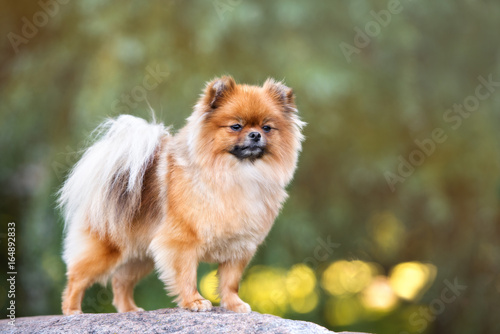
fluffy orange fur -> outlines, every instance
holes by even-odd
[[[221,306],[236,312],[249,312],[251,307],[238,297],[238,285],[245,268],[268,233],[287,195],[284,189],[293,177],[302,140],[301,129],[304,123],[298,117],[292,90],[279,82],[269,79],[262,87],[236,84],[232,77],[222,77],[208,83],[185,127],[174,136],[166,132],[157,138],[154,153],[146,161],[137,196],[130,196],[130,182],[118,172],[105,187],[100,202],[104,207],[99,211],[95,206],[79,207],[72,196],[88,185],[76,185],[79,178],[91,178],[93,174],[85,174],[76,167],[61,192],[61,204],[66,209],[67,229],[64,256],[67,266],[68,284],[63,295],[62,310],[65,315],[81,313],[81,303],[85,290],[95,282],[104,282],[111,277],[114,296],[113,303],[119,312],[141,310],[134,304],[133,291],[135,284],[155,267],[170,294],[175,296],[179,306],[195,311],[209,310],[213,305],[199,294],[196,284],[198,262],[219,262],[219,269]],[[95,212],[121,211],[134,213],[129,217]],[[111,126],[109,139],[101,145],[122,145],[119,140],[112,141],[113,131]],[[258,147],[247,149],[248,144],[258,132]],[[97,159],[91,153],[83,159]],[[124,166],[111,166],[118,171]]]

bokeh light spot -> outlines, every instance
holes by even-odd
[[[437,271],[436,267],[431,264],[425,264],[418,262],[405,262],[397,265],[392,269],[390,276],[390,284],[397,295],[402,298],[408,300],[415,300],[431,285],[435,278]]]
[[[292,267],[288,272],[285,281],[287,291],[290,296],[297,298],[302,298],[312,293],[316,286],[316,277],[314,271],[305,264],[297,264]]]
[[[325,270],[322,276],[322,285],[324,289],[333,295],[353,294],[359,292],[365,288],[371,281],[376,272],[376,267],[368,263],[359,260],[349,261],[341,260],[333,263]]]
[[[391,286],[387,277],[385,276],[376,276],[372,281],[361,294],[361,302],[366,309],[371,310],[387,312],[392,310],[397,305],[398,299]]]
[[[314,291],[303,297],[298,297],[290,296],[289,303],[290,301],[290,306],[292,310],[298,313],[302,313],[302,314],[311,312],[312,311],[317,307],[319,299],[318,293]]]
[[[325,316],[329,323],[334,326],[345,326],[354,323],[360,319],[363,315],[363,309],[360,304],[358,299],[352,296],[348,296],[341,298],[331,298],[327,303],[325,311]]]
[[[217,270],[213,270],[207,274],[201,279],[200,284],[200,291],[202,295],[213,303],[219,303],[220,299],[217,292],[218,283]]]
[[[285,282],[286,280],[286,271],[282,269],[274,268],[263,266],[255,266],[249,269],[247,276],[241,283],[240,288],[240,297],[245,301],[249,303],[253,310],[262,313],[267,313],[277,315],[284,315],[287,309],[288,303],[288,296]]]

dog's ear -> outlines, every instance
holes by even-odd
[[[223,101],[234,89],[236,85],[234,79],[230,76],[223,76],[223,77],[215,79],[207,83],[204,94],[202,96],[202,102],[205,107],[206,105],[208,111],[213,110],[220,106]]]
[[[274,99],[283,106],[285,111],[296,111],[295,100],[295,96],[292,89],[288,87],[281,82],[279,82],[269,77],[264,83],[263,87],[271,96]]]

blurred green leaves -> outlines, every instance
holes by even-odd
[[[316,287],[309,296],[319,296],[311,312],[303,312],[308,305],[277,308],[283,316],[314,321],[337,330],[356,330],[381,333],[419,330],[409,324],[411,315],[440,297],[444,281],[457,278],[469,288],[423,329],[428,333],[499,332],[498,322],[486,314],[500,307],[499,125],[500,93],[495,91],[453,131],[442,117],[455,104],[460,104],[475,91],[479,76],[500,80],[498,32],[500,28],[500,4],[495,1],[401,1],[402,11],[396,14],[348,62],[340,47],[341,43],[355,44],[356,28],[364,30],[368,22],[377,21],[372,13],[388,9],[388,1],[231,1],[156,1],[148,2],[86,1],[61,3],[59,9],[17,53],[7,37],[10,32],[21,36],[25,17],[29,21],[43,9],[38,2],[2,0],[0,31],[4,37],[0,54],[0,224],[4,231],[8,221],[17,221],[18,231],[19,281],[18,316],[59,313],[64,274],[61,252],[62,220],[53,203],[63,177],[81,153],[89,134],[104,118],[125,112],[150,119],[149,102],[160,121],[181,128],[205,82],[219,75],[230,74],[242,83],[261,84],[269,76],[285,80],[295,91],[307,138],[289,199],[268,238],[254,260],[247,280],[269,277],[263,286],[278,284],[295,268],[313,257],[320,237],[341,245],[313,269],[318,281],[336,261],[359,261],[376,264],[377,270],[364,291],[348,298],[331,296]],[[433,284],[420,296],[393,304],[388,312],[366,314],[361,305],[392,300],[389,280],[391,269],[403,263],[427,263],[438,272]],[[397,171],[400,156],[407,159],[436,128],[444,128],[448,137],[392,192],[383,173]],[[151,276],[137,288],[138,304],[148,309],[172,306],[156,277]],[[96,286],[87,293],[83,308],[89,312],[112,311],[108,290]],[[156,67],[168,73],[153,89],[144,89],[144,78]],[[200,279],[216,268],[206,265],[200,269]],[[124,95],[131,96],[131,103],[121,102]]]

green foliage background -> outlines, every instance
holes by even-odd
[[[410,313],[440,297],[444,280],[457,279],[468,288],[457,300],[427,322],[425,333],[499,333],[500,327],[494,317],[500,310],[500,266],[499,87],[470,114],[449,113],[457,122],[446,121],[446,111],[475,94],[479,76],[500,82],[500,2],[491,0],[401,1],[402,12],[394,15],[348,60],[341,51],[341,42],[355,46],[356,27],[364,31],[368,22],[376,22],[372,13],[388,9],[388,1],[375,0],[327,1],[244,0],[186,1],[121,1],[101,0],[61,1],[54,15],[16,50],[11,43],[12,33],[22,36],[25,17],[29,22],[42,8],[39,2],[1,0],[0,41],[0,222],[3,234],[9,221],[16,222],[17,316],[60,314],[60,297],[65,281],[65,268],[61,259],[62,219],[55,207],[55,193],[84,146],[87,136],[104,118],[124,112],[150,118],[147,103],[141,100],[131,107],[117,101],[143,83],[148,66],[168,73],[157,87],[147,92],[147,99],[161,121],[180,129],[206,81],[223,74],[231,74],[240,82],[260,84],[269,76],[284,80],[295,90],[299,110],[306,123],[306,140],[295,179],[290,188],[290,199],[252,264],[287,268],[313,255],[320,236],[341,244],[329,258],[315,268],[319,280],[330,261],[355,259],[378,263],[387,274],[395,264],[407,261],[430,262],[438,268],[434,284],[416,301],[402,302],[390,312],[340,327],[329,321],[326,309],[327,293],[320,289],[320,304],[308,314],[286,313],[286,317],[313,321],[336,330],[358,330],[383,333],[417,332],[408,319]],[[415,142],[429,139],[436,128],[442,128],[447,138],[392,191],[386,179],[387,172],[397,174],[401,159],[407,160],[419,148]],[[148,309],[173,306],[155,275],[151,276],[136,289],[138,304]],[[110,291],[95,286],[87,293],[84,310],[91,312],[112,312]],[[384,239],[373,226],[374,216],[390,213],[400,223],[397,233],[389,231]],[[6,288],[6,234],[1,235],[0,304],[3,315],[7,305]],[[214,267],[201,266],[200,276]]]

